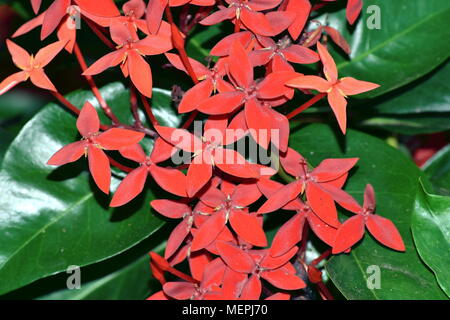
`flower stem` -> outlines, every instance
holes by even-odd
[[[83,16],[83,18],[86,23],[97,36],[105,45],[112,49],[116,49],[116,47],[113,42],[111,42],[99,28],[98,26],[89,19]]]
[[[234,29],[234,33],[236,33],[240,32],[240,19],[238,18],[237,17],[235,22]]]
[[[147,115],[153,126],[158,125],[160,124],[154,115],[150,104],[147,100],[147,99],[144,95],[140,94],[140,98],[145,110]]]
[[[325,93],[320,93],[318,94],[294,110],[287,115],[287,118],[290,119],[294,117],[308,108],[313,105],[320,100],[327,94]]]
[[[101,95],[101,94],[93,79],[91,75],[85,75],[85,77],[92,91],[99,103],[104,113],[110,118],[114,125],[120,123],[119,119],[117,117],[113,112]],[[78,61],[83,72],[87,69],[87,66],[85,60],[79,47],[77,43],[75,43],[74,48],[75,55]]]

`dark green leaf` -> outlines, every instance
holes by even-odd
[[[394,251],[384,247],[367,234],[359,244],[353,248],[350,254],[342,254],[332,257],[327,265],[327,270],[334,283],[347,299],[437,299],[445,297],[437,285],[432,274],[421,261],[414,247],[410,231],[410,217],[414,202],[420,170],[399,151],[389,146],[381,140],[350,129],[345,138],[339,134],[335,135],[329,127],[324,125],[311,125],[293,132],[290,140],[293,148],[302,153],[313,166],[317,166],[324,158],[343,157],[360,157],[356,168],[352,172],[345,189],[359,201],[362,201],[363,193],[366,184],[370,183],[374,186],[377,197],[377,209],[376,213],[392,220],[399,230],[406,245],[406,252],[402,253]],[[369,289],[367,285],[367,278],[371,275],[365,272],[370,265],[379,265],[381,272],[381,289]]]
[[[422,185],[417,197],[412,217],[412,230],[415,244],[420,255],[423,260],[434,272],[440,286],[450,298],[450,270],[449,266],[450,262],[450,197],[446,196],[440,196],[427,193]]]
[[[395,115],[377,116],[368,119],[361,122],[360,125],[368,127],[373,127],[379,129],[391,131],[397,133],[408,135],[426,134],[440,132],[450,130],[450,113],[433,113],[431,114],[421,114],[420,116],[402,115]]]
[[[425,172],[432,183],[435,189],[439,194],[444,195],[450,196],[450,145],[448,145],[440,150],[431,158],[424,164],[422,168]]]
[[[75,163],[56,168],[46,165],[47,160],[62,146],[79,139],[75,125],[76,118],[55,104],[50,104],[35,116],[23,129],[13,142],[6,153],[0,177],[0,186],[3,191],[0,197],[0,277],[0,293],[5,293],[40,278],[65,270],[70,265],[84,266],[114,256],[139,242],[150,235],[162,225],[162,220],[150,213],[148,203],[159,189],[155,185],[148,186],[143,194],[125,206],[115,209],[108,208],[110,197],[98,191],[87,171],[85,159],[81,159]],[[120,84],[113,84],[102,89],[102,94],[122,120],[129,111],[128,91]],[[97,104],[91,93],[82,91],[70,95],[69,98],[75,106],[81,107],[87,99]],[[112,177],[112,190],[116,188],[120,180]],[[165,93],[162,91],[156,91],[155,96]]]
[[[349,43],[352,50],[350,60],[337,59],[340,76],[352,76],[358,79],[377,83],[382,86],[378,89],[360,96],[371,97],[377,96],[405,85],[417,79],[431,71],[447,59],[450,52],[450,31],[448,27],[448,17],[450,13],[450,2],[446,0],[397,0],[393,1],[377,0],[365,0],[361,17],[355,27],[349,27],[345,18],[345,10],[343,9],[334,14],[326,15],[330,25],[341,31]],[[381,15],[381,29],[369,29],[367,24],[368,20],[374,13],[367,13],[367,8],[373,5],[377,6]]]

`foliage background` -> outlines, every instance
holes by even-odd
[[[319,11],[314,18],[343,32],[352,49],[350,57],[331,44],[331,51],[337,62],[340,74],[378,83],[383,86],[372,94],[349,100],[349,134],[342,138],[324,100],[295,121],[292,128],[291,145],[306,156],[315,166],[325,157],[361,157],[360,162],[345,189],[360,201],[365,183],[372,183],[377,191],[378,213],[394,221],[405,240],[407,251],[404,255],[384,248],[367,235],[351,254],[333,257],[326,266],[329,283],[338,297],[350,299],[447,299],[450,291],[448,270],[450,246],[450,146],[445,146],[449,141],[450,119],[450,67],[448,60],[450,49],[450,3],[446,0],[365,0],[362,16],[354,27],[348,26],[345,20],[345,0],[327,6],[328,15]],[[159,288],[150,273],[147,252],[151,250],[162,251],[171,225],[151,211],[148,204],[151,198],[168,196],[150,184],[146,193],[122,209],[108,209],[109,198],[97,192],[89,178],[84,164],[78,163],[57,169],[46,166],[45,162],[60,147],[76,138],[75,119],[59,106],[53,104],[50,96],[27,83],[0,97],[0,156],[2,160],[0,176],[0,299],[143,299]],[[181,73],[167,67],[167,63],[161,56],[150,60],[154,75],[155,96],[152,102],[155,114],[163,124],[177,126],[181,121],[173,106],[171,91],[174,84],[186,89],[190,80]],[[81,106],[86,99],[96,102],[85,87],[76,61],[63,52],[48,68],[48,75],[75,106]],[[0,80],[15,71],[4,41],[19,26],[33,16],[29,2],[0,0]],[[117,70],[112,69],[103,76],[96,78],[104,96],[122,120],[130,122],[127,88],[119,82],[109,83],[111,79],[121,79]],[[204,62],[211,47],[230,26],[225,24],[208,28],[197,26],[189,36],[186,48],[190,56]],[[80,33],[79,44],[87,56],[88,64],[108,51],[90,31]],[[69,265],[82,265],[82,289],[66,290],[66,269]],[[379,265],[382,271],[382,289],[368,289],[366,267],[373,264]],[[369,5],[378,5],[381,10],[381,30],[369,30],[366,25]],[[41,47],[37,30],[18,39],[18,43],[32,53]],[[287,218],[281,214],[266,221],[266,226],[274,231]],[[308,252],[312,258],[323,247],[314,238]],[[290,111],[303,98],[299,97],[281,110]],[[432,157],[419,169],[414,162],[423,164],[423,154]],[[116,172],[113,188],[120,182],[121,174]],[[300,71],[311,72],[306,65]]]

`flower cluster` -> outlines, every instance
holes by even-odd
[[[347,252],[364,236],[365,227],[383,245],[398,251],[405,251],[401,236],[391,221],[375,214],[375,191],[369,183],[365,189],[363,207],[342,188],[358,159],[325,159],[315,168],[297,151],[289,147],[289,120],[325,96],[341,130],[345,135],[347,97],[375,89],[378,85],[349,77],[339,78],[336,65],[322,37],[324,32],[347,53],[350,48],[338,31],[328,26],[305,30],[310,14],[333,0],[316,1],[314,6],[307,0],[227,0],[223,1],[204,0],[130,0],[119,10],[113,0],[56,0],[39,15],[41,0],[31,0],[33,8],[38,15],[17,30],[15,38],[41,26],[41,40],[55,33],[59,40],[43,48],[33,57],[12,41],[7,42],[14,64],[22,70],[0,82],[0,95],[29,78],[36,86],[50,91],[66,107],[78,115],[76,125],[82,139],[64,146],[49,159],[48,165],[62,165],[76,161],[84,155],[88,158],[89,169],[97,186],[106,194],[110,192],[111,164],[128,173],[112,196],[110,207],[121,206],[131,201],[143,191],[149,175],[162,189],[180,198],[153,200],[150,205],[160,215],[180,221],[168,238],[164,257],[151,253],[152,274],[163,284],[162,290],[148,299],[289,299],[291,292],[321,281],[320,271],[313,264],[308,271],[309,279],[301,274],[307,239],[304,230],[309,229],[330,248],[326,255]],[[173,67],[187,74],[195,84],[183,94],[178,107],[179,113],[189,113],[189,118],[181,128],[161,126],[153,114],[148,99],[152,97],[152,72],[148,56],[164,55]],[[88,101],[80,110],[64,98],[44,73],[44,68],[64,49],[79,60],[81,70],[104,112],[111,120],[111,125],[101,124],[96,110]],[[206,27],[220,23],[234,25],[234,32],[217,42],[211,49],[208,65],[188,57],[184,48],[189,29],[184,21],[175,22],[170,8],[196,6],[192,20]],[[118,65],[124,78],[129,78],[131,108],[135,117],[134,125],[121,123],[101,95],[92,77]],[[86,23],[111,50],[88,67],[76,41],[76,29],[69,24],[78,13]],[[279,182],[277,170],[249,159],[234,148],[235,144],[249,136],[260,148],[277,150],[271,155],[284,173],[285,184]],[[265,231],[265,216],[283,214],[282,210],[294,213],[278,230],[270,242]],[[294,95],[305,96],[314,95],[311,99],[287,115],[277,109],[293,99]],[[347,20],[353,25],[361,10],[363,0],[347,0]],[[152,128],[145,127],[136,115],[138,95],[152,124]],[[296,71],[297,66],[318,63],[320,75],[305,75]],[[124,158],[137,163],[134,168],[127,167],[112,158],[109,151],[117,151]],[[154,139],[153,150],[147,156],[139,142],[144,139]],[[339,218],[336,204],[355,215],[343,222]],[[203,116],[202,134],[190,130],[193,120]],[[189,160],[180,165],[173,164],[173,156],[181,152],[187,154]],[[173,267],[185,261],[189,264],[190,276]],[[167,271],[180,280],[165,280]]]

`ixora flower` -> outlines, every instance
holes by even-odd
[[[323,69],[326,79],[316,76],[304,75],[288,81],[286,83],[287,86],[301,89],[313,89],[327,94],[328,101],[336,117],[342,131],[345,135],[347,122],[346,111],[347,102],[345,98],[350,95],[354,95],[369,91],[378,88],[380,85],[369,82],[361,81],[351,77],[346,77],[338,79],[337,67],[332,57],[324,46],[318,41],[317,46],[320,58],[323,64]]]
[[[332,253],[335,254],[342,252],[348,249],[363,238],[365,226],[373,236],[381,243],[388,247],[398,251],[405,251],[405,246],[401,236],[394,224],[390,220],[375,214],[374,213],[376,204],[374,188],[369,184],[366,187],[364,194],[364,202],[362,208],[356,201],[348,202],[345,206],[346,209],[355,213],[356,215],[346,220],[338,229],[333,247]]]
[[[63,165],[77,160],[84,155],[88,157],[89,165],[89,169],[97,186],[105,193],[109,193],[111,174],[108,157],[103,150],[115,150],[138,143],[144,137],[144,133],[118,128],[113,128],[103,132],[99,132],[100,128],[100,122],[95,108],[87,101],[79,114],[76,124],[78,130],[83,137],[81,141],[75,142],[65,146],[58,151],[48,160],[47,164],[52,165]]]
[[[66,45],[66,41],[59,41],[49,45],[39,50],[36,56],[31,55],[25,50],[10,40],[6,41],[9,52],[11,53],[12,59],[15,65],[22,70],[4,79],[0,84],[0,95],[1,95],[8,91],[16,85],[29,79],[36,86],[48,90],[57,91],[55,87],[46,75],[43,68],[51,62],[55,57]]]

